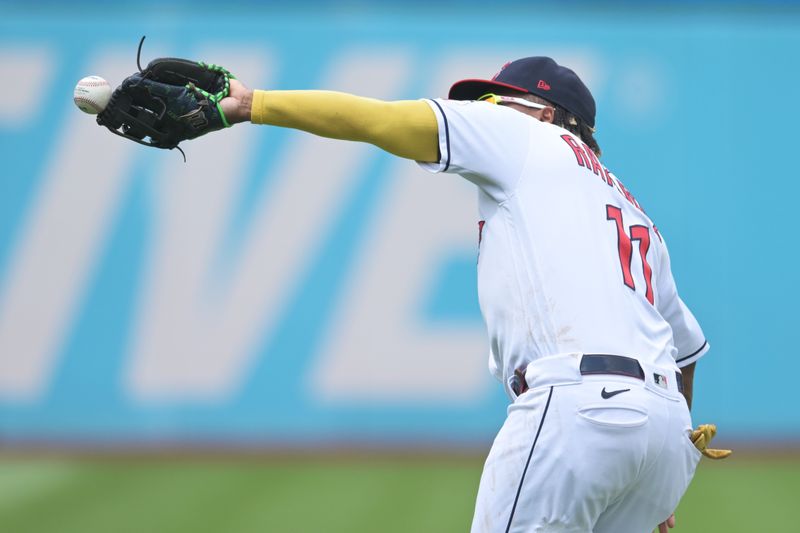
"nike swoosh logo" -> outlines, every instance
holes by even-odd
[[[606,391],[604,386],[601,392],[601,394],[602,398],[607,399],[608,399],[614,396],[631,390],[632,389],[624,389],[608,392]]]

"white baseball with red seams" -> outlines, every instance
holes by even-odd
[[[110,85],[105,79],[99,76],[93,75],[82,78],[76,85],[74,91],[73,99],[77,107],[82,111],[89,114],[97,114],[103,111],[109,102],[112,92]]]

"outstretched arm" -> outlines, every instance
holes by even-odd
[[[301,130],[324,137],[370,143],[392,154],[417,161],[434,162],[439,160],[437,120],[429,105],[423,101],[399,101],[389,102],[330,91],[252,91],[237,80],[230,80],[230,96],[220,102],[225,115],[231,124],[248,121],[258,124],[265,124]]]

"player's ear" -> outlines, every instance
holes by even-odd
[[[555,116],[555,109],[549,106],[542,109],[541,116],[541,122],[553,123]]]

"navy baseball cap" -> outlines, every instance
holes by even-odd
[[[450,88],[449,99],[458,100],[477,100],[482,96],[500,89],[510,89],[515,91],[537,95],[560,106],[581,119],[590,127],[594,128],[596,109],[595,102],[589,90],[572,69],[558,65],[552,58],[539,56],[520,59],[507,63],[501,69],[491,80],[469,79],[458,81]]]

